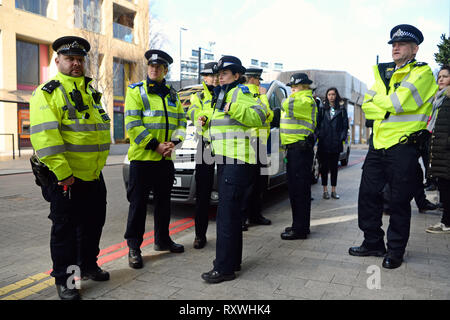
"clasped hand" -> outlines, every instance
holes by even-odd
[[[156,151],[164,157],[170,157],[170,156],[173,151],[175,147],[174,143],[172,142],[162,142],[164,143],[160,143],[157,148]]]

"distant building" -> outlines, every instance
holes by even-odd
[[[52,50],[51,43],[60,36],[75,35],[86,38],[92,44],[87,63],[87,75],[94,78],[97,89],[103,93],[102,102],[112,120],[111,126],[113,138],[117,141],[125,138],[124,117],[124,99],[127,85],[142,78],[146,71],[143,57],[149,42],[149,0],[2,0],[0,4],[0,155],[12,154],[12,138],[1,134],[14,134],[14,147],[30,147],[29,99],[33,90],[40,84],[48,80],[58,72],[54,60],[56,53]]]
[[[184,82],[184,80],[191,80],[198,79],[198,69],[199,53],[199,49],[191,49],[188,55],[183,56],[181,60],[181,78]],[[245,67],[253,67],[262,68],[263,72],[282,71],[283,69],[283,64],[278,62],[276,63],[271,63],[252,58],[247,65],[245,60],[242,61]],[[200,70],[202,70],[205,63],[217,61],[224,55],[222,54],[212,53],[211,50],[203,50],[202,48],[200,63],[201,63]],[[195,83],[195,81],[186,81],[185,84],[191,84]]]

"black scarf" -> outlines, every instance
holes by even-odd
[[[162,82],[158,82],[151,80],[147,75],[147,89],[149,94],[156,94],[163,98],[170,93],[170,89],[166,86],[166,81],[164,78]]]

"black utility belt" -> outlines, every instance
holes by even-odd
[[[400,144],[416,145],[421,146],[428,140],[431,134],[428,130],[421,130],[410,134],[409,136],[405,135],[400,138],[399,141]]]
[[[300,140],[296,142],[291,144],[286,145],[286,146],[288,150],[292,149],[307,150],[311,150],[312,147],[310,143],[305,140]]]

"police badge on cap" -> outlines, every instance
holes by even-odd
[[[285,85],[289,86],[302,84],[309,85],[313,83],[312,80],[309,79],[307,74],[303,73],[296,73],[292,75],[290,79],[290,82]]]
[[[204,76],[210,75],[217,74],[217,62],[210,62],[205,64],[203,70],[199,73]]]
[[[165,52],[161,50],[157,50],[153,49],[149,50],[145,53],[145,57],[148,61],[148,65],[153,64],[161,64],[166,66],[167,67],[174,62],[171,56]]]
[[[53,50],[60,54],[67,55],[86,56],[90,49],[90,45],[88,41],[80,37],[74,36],[65,36],[60,38],[59,38],[53,42],[52,46]]]
[[[246,68],[242,66],[241,60],[239,58],[232,56],[223,56],[219,61],[218,60],[217,71],[229,69],[236,73],[245,74],[246,70]]]
[[[245,75],[248,77],[252,77],[257,78],[261,81],[263,81],[263,79],[261,77],[263,70],[264,69],[258,68],[247,68],[246,71]]]
[[[395,42],[414,42],[418,45],[422,43],[424,39],[422,32],[414,26],[406,24],[396,25],[390,32],[391,40],[387,44],[391,44]]]

